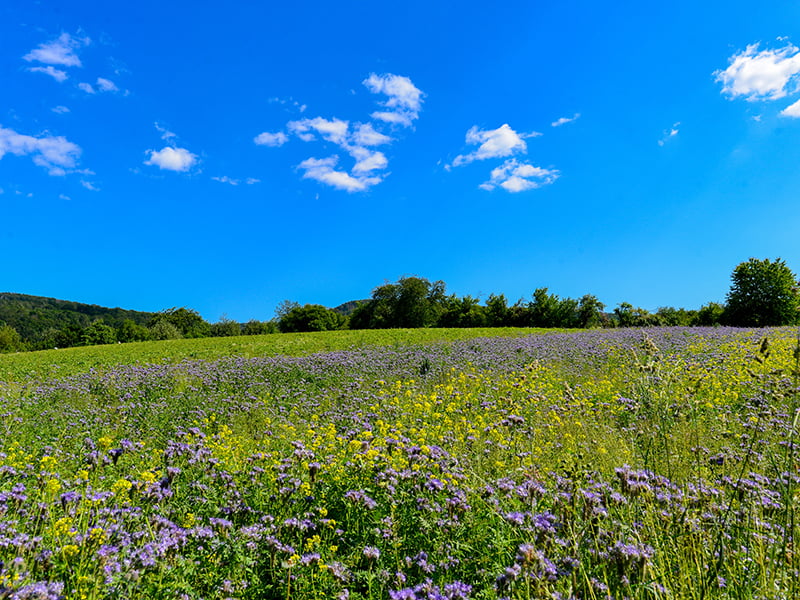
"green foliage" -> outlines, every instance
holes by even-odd
[[[173,325],[180,333],[182,337],[189,338],[209,337],[211,330],[210,326],[197,311],[183,307],[179,308],[173,308],[157,313],[150,322],[151,329],[160,321],[165,321]]]
[[[224,316],[223,315],[218,322],[211,325],[210,330],[211,336],[218,337],[226,337],[242,335],[242,326],[237,322]]]
[[[484,327],[487,323],[486,308],[479,306],[479,300],[468,295],[460,298],[454,294],[445,299],[443,306],[443,311],[438,320],[438,326],[443,327]]]
[[[153,313],[111,308],[30,295],[7,293],[0,293],[0,321],[15,329],[26,347],[33,350],[74,346],[82,343],[82,331],[95,321],[100,320],[115,329],[120,329],[127,319],[138,325],[144,325],[152,318]]]
[[[290,309],[288,313],[283,316],[278,323],[279,330],[284,333],[299,332],[330,331],[346,328],[347,318],[334,310],[315,304],[306,304],[304,307],[296,306]]]
[[[397,283],[384,284],[373,291],[371,300],[361,304],[353,311],[350,323],[352,328],[361,329],[414,328],[434,326],[445,309],[445,284],[441,281],[431,282],[424,278],[410,276],[400,278]]]
[[[83,330],[82,337],[82,345],[94,345],[111,344],[117,342],[116,332],[112,327],[100,321],[96,321]]]
[[[276,323],[272,321],[260,321],[253,319],[244,324],[242,328],[242,335],[259,335],[275,333],[278,331]]]
[[[696,319],[697,325],[704,326],[710,326],[719,325],[723,323],[725,319],[725,306],[715,302],[709,302],[701,307],[697,312]]]
[[[657,321],[653,315],[645,309],[638,307],[634,307],[631,303],[623,302],[613,311],[620,327],[645,327],[657,325]]]
[[[605,306],[595,295],[586,294],[578,301],[578,322],[580,327],[587,328],[592,328],[601,326],[604,320],[603,313]]]
[[[15,352],[25,349],[20,335],[14,328],[4,323],[0,328],[0,353],[9,352]]]
[[[731,276],[732,284],[727,297],[726,319],[730,325],[752,327],[777,326],[797,323],[800,300],[797,289],[797,277],[781,259],[777,259],[773,262],[768,259],[760,260],[751,258],[736,267]]]
[[[487,326],[494,327],[506,326],[510,324],[509,317],[509,309],[507,300],[504,294],[496,295],[491,293],[486,303],[486,312]]]
[[[127,342],[146,341],[151,339],[151,331],[146,327],[137,323],[130,319],[126,319],[123,323],[117,330],[117,340],[121,342]]]
[[[180,339],[183,337],[181,333],[175,325],[168,321],[163,319],[159,319],[149,328],[151,337],[154,340],[171,340]]]
[[[655,321],[658,326],[689,326],[694,324],[697,320],[697,311],[692,311],[681,308],[667,307],[660,307],[655,314]]]

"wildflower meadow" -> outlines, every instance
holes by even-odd
[[[98,599],[102,598],[251,599],[643,599],[798,598],[800,560],[793,545],[798,533],[798,341],[795,329],[732,329],[718,327],[605,330],[431,340],[422,343],[360,344],[298,356],[247,353],[155,361],[159,343],[145,344],[147,361],[139,361],[129,348],[121,365],[110,359],[87,367],[28,368],[26,354],[4,356],[5,383],[0,383],[0,599]]]

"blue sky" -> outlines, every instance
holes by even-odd
[[[721,2],[621,3],[569,2],[307,2],[295,5],[273,2],[65,2],[49,1],[0,4],[0,253],[0,290],[141,310],[188,306],[209,319],[269,319],[281,299],[332,305],[369,296],[374,286],[411,274],[447,282],[449,292],[482,297],[502,292],[513,302],[542,286],[565,298],[593,293],[611,309],[623,301],[652,310],[662,306],[695,307],[725,298],[734,266],[750,257],[783,259],[800,271],[800,2]]]

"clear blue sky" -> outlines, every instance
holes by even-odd
[[[369,296],[373,287],[411,273],[447,283],[449,292],[479,296],[504,292],[512,303],[541,286],[565,298],[593,293],[611,309],[623,301],[652,310],[662,306],[695,307],[725,298],[733,267],[750,257],[784,259],[795,272],[800,266],[800,2],[683,2],[348,2],[110,2],[45,0],[0,3],[0,290],[141,310],[188,306],[209,319],[269,319],[281,299],[332,306]]]

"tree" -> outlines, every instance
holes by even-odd
[[[100,321],[95,321],[83,330],[82,337],[82,345],[94,345],[111,344],[116,342],[116,331],[110,326]]]
[[[195,338],[206,337],[210,335],[210,326],[197,311],[183,307],[168,309],[156,314],[150,322],[148,326],[152,329],[159,321],[164,321],[174,326],[180,333],[182,337],[189,338]]]
[[[797,323],[800,304],[800,296],[797,289],[797,277],[779,257],[773,262],[768,259],[760,260],[751,257],[747,262],[740,263],[734,270],[731,276],[732,284],[727,296],[726,319],[730,325],[752,327],[777,326]]]
[[[4,324],[0,327],[0,353],[20,351],[24,349],[24,345],[20,336],[16,329],[8,325]]]
[[[348,318],[333,310],[320,305],[312,304],[306,304],[304,307],[297,306],[293,308],[281,318],[278,324],[281,332],[300,332],[325,331],[343,329],[347,323]]]
[[[136,323],[131,319],[126,319],[117,330],[117,340],[121,342],[126,342],[145,341],[151,339],[151,333],[149,329]]]
[[[707,326],[720,325],[725,319],[725,306],[715,302],[709,302],[701,307],[697,312],[696,320],[698,325]]]
[[[445,299],[443,311],[440,315],[437,325],[440,327],[482,327],[486,325],[486,316],[484,307],[479,306],[479,300],[468,295],[462,298],[452,294]]]
[[[496,295],[491,293],[486,302],[486,310],[487,324],[491,327],[500,327],[508,325],[509,317],[509,308],[504,294]]]
[[[181,339],[182,335],[176,326],[164,319],[161,319],[156,321],[153,325],[149,327],[150,333],[153,340],[158,340]]]
[[[354,329],[379,328],[407,328],[430,327],[437,323],[446,303],[445,284],[441,281],[431,282],[424,278],[410,276],[400,278],[397,283],[388,283],[378,287],[373,291],[371,299],[358,305],[351,315],[350,326]]]
[[[578,318],[580,326],[584,328],[592,328],[602,326],[603,312],[605,305],[595,296],[590,294],[586,294],[579,300],[578,313]]]
[[[238,336],[242,335],[242,326],[237,322],[229,318],[225,315],[223,315],[218,322],[211,325],[210,330],[211,337],[223,337]]]

